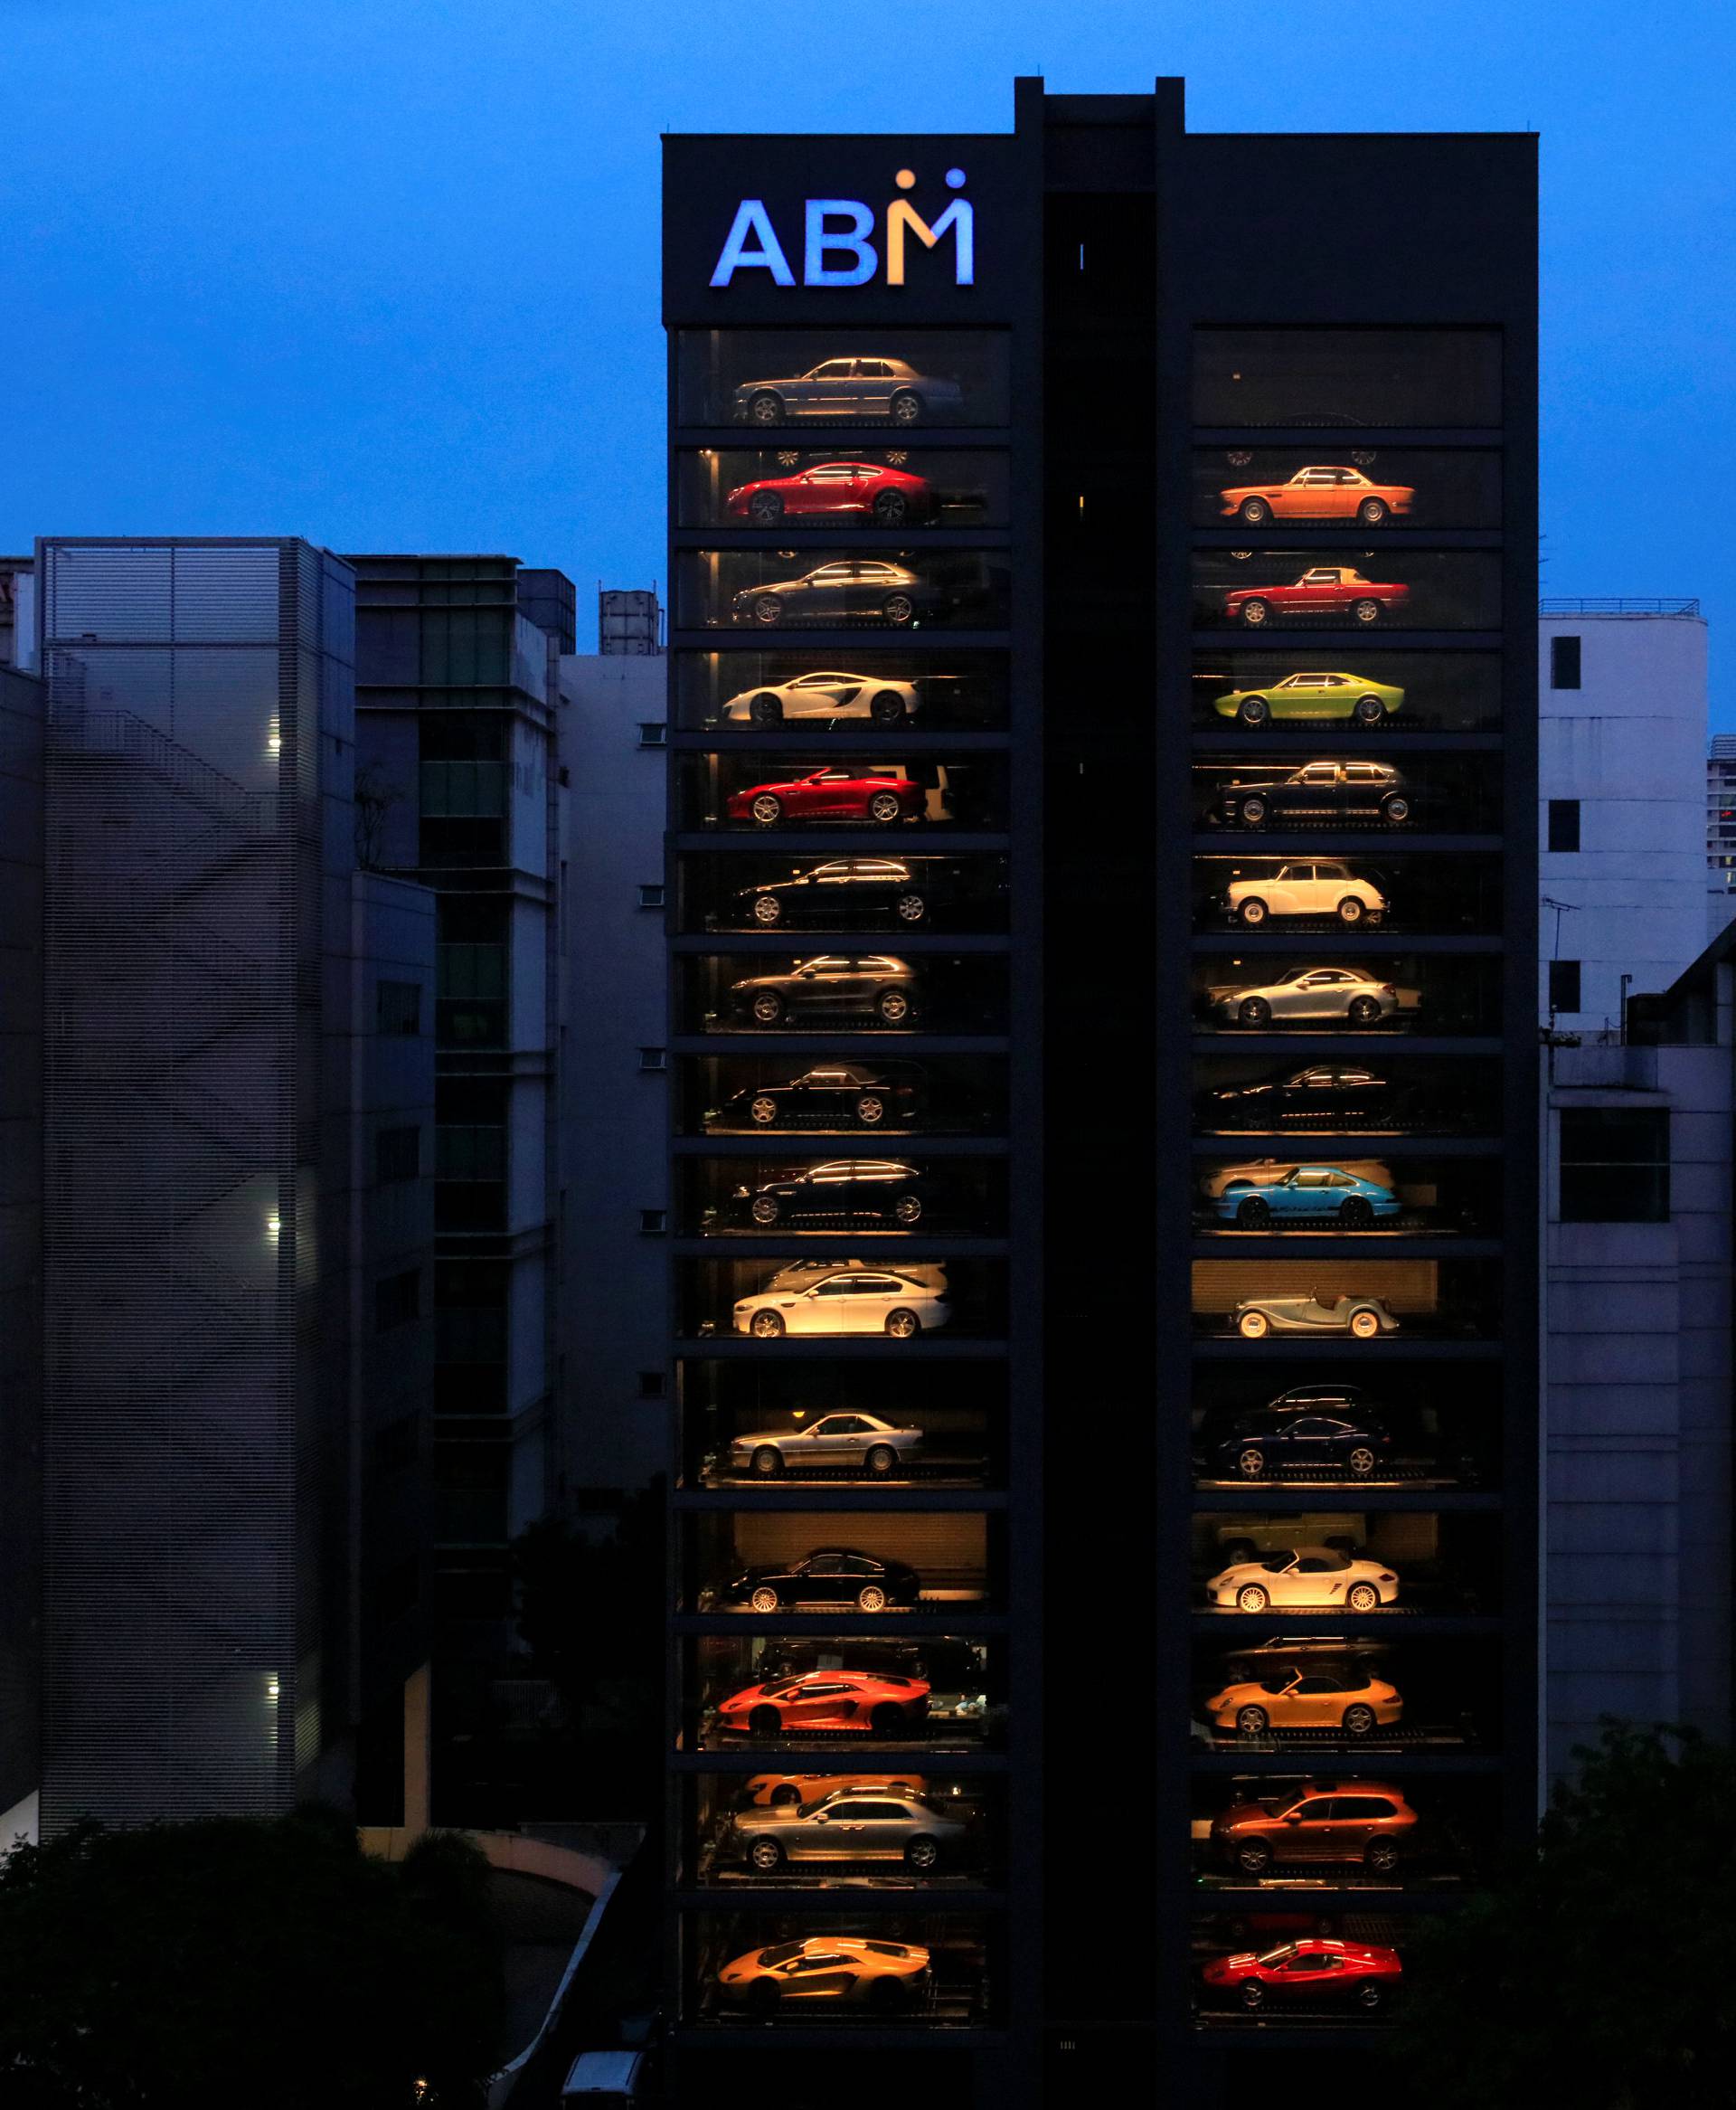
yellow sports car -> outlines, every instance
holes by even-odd
[[[929,1951],[921,1945],[853,1935],[834,1935],[778,1944],[740,1956],[722,1967],[717,1979],[723,2001],[766,2013],[790,2007],[862,2006],[876,2011],[902,2011],[926,1991],[929,1973]]]

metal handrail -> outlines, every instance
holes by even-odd
[[[1538,612],[1541,617],[1565,617],[1592,615],[1641,615],[1698,618],[1702,610],[1698,597],[1662,598],[1624,597],[1569,597],[1540,600]]]

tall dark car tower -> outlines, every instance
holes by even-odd
[[[735,2102],[1036,2104],[1142,2076],[1190,2103],[1334,2092],[1392,2016],[1420,1918],[1456,1907],[1536,1806],[1535,140],[1528,136],[1189,136],[1177,80],[1148,96],[1059,98],[1024,80],[1011,136],[679,137],[665,141],[665,316],[670,336],[671,1582],[666,1957],[677,2096]]]

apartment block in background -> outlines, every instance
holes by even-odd
[[[46,834],[42,1825],[273,1812],[314,1792],[391,1819],[405,1776],[405,1691],[424,1662],[425,1498],[433,1342],[430,1181],[432,917],[422,890],[358,869],[354,782],[353,573],[341,561],[295,538],[124,541],[63,537],[37,544],[41,666],[47,690]]]
[[[1712,734],[1708,747],[1705,765],[1706,933],[1709,940],[1717,937],[1736,914],[1736,734]]]
[[[1707,717],[1707,629],[1695,600],[1561,600],[1542,603],[1539,628],[1540,1015],[1561,1032],[1619,1036],[1624,990],[1657,990],[1668,986],[1701,952],[1707,932],[1701,822]]]

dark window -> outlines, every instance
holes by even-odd
[[[1569,799],[1552,799],[1548,801],[1547,848],[1551,852],[1578,852],[1580,847],[1580,800]]]
[[[640,885],[637,889],[637,905],[642,908],[662,908],[665,904],[665,885],[660,883]]]
[[[420,1269],[411,1269],[379,1281],[374,1285],[374,1326],[376,1331],[384,1331],[415,1320],[420,1315]]]
[[[666,1211],[660,1208],[645,1208],[640,1211],[640,1228],[642,1233],[649,1235],[661,1235],[666,1231]]]
[[[420,1129],[417,1125],[378,1130],[375,1135],[375,1180],[380,1184],[415,1180],[420,1174]]]
[[[1578,960],[1563,960],[1551,961],[1549,968],[1549,1004],[1552,1014],[1579,1012],[1581,1001],[1581,964]]]
[[[1562,1222],[1664,1222],[1670,1213],[1669,1120],[1667,1109],[1655,1107],[1563,1108],[1560,1119],[1559,1216]]]
[[[1579,690],[1581,686],[1581,637],[1575,635],[1557,635],[1551,639],[1550,655],[1550,685],[1552,689]]]
[[[640,722],[638,725],[638,745],[642,748],[662,747],[666,744],[666,725],[662,722]]]
[[[382,979],[376,986],[376,1030],[381,1034],[415,1036],[420,1033],[421,988],[420,983]]]
[[[661,1047],[640,1046],[638,1070],[647,1073],[661,1073],[666,1069],[666,1051]]]
[[[646,1399],[657,1399],[665,1396],[665,1373],[660,1370],[640,1370],[637,1379],[637,1396]]]

